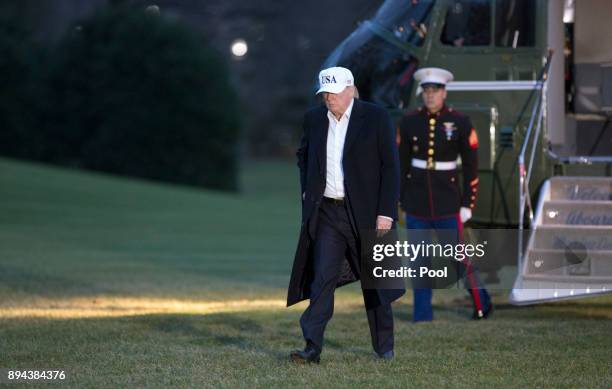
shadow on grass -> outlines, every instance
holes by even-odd
[[[287,358],[287,353],[271,346],[275,342],[274,337],[287,336],[294,336],[277,331],[273,324],[267,324],[264,319],[260,320],[244,317],[245,313],[222,313],[218,314],[194,315],[184,314],[132,316],[123,319],[144,327],[150,331],[158,333],[162,337],[175,337],[184,343],[194,346],[199,346],[208,348],[225,347],[232,347],[240,349],[246,352],[254,352],[261,353],[272,359],[283,360]]]
[[[462,321],[471,318],[472,313],[472,309],[471,305],[463,304],[462,303],[458,304],[452,302],[443,304],[437,303],[433,303],[434,319],[438,318],[442,318],[446,320],[452,320]],[[395,319],[401,322],[406,322],[413,323],[413,314],[414,306],[411,304],[397,304],[393,306],[393,310]]]
[[[504,303],[497,303],[493,302],[494,312],[488,320],[523,320],[574,319],[607,320],[612,319],[612,302],[605,303],[597,302],[563,301],[536,305],[520,306]],[[443,319],[447,321],[463,321],[470,320],[472,315],[472,310],[471,301],[460,299],[449,303],[441,304],[433,303],[434,319]],[[413,322],[413,305],[399,305],[399,309],[394,305],[394,316],[398,322]]]
[[[110,353],[125,363],[139,366],[144,359],[150,363],[160,358],[173,361],[178,365],[195,360],[230,367],[239,362],[245,367],[268,360],[272,367],[289,364],[288,352],[304,345],[299,324],[300,310],[271,309],[265,310],[202,314],[183,313],[175,314],[155,314],[80,319],[24,318],[2,319],[0,323],[0,348],[4,350],[0,360],[5,366],[34,365],[53,360],[68,366],[78,366],[90,360],[97,364],[103,361],[98,355]],[[492,356],[500,350],[518,352],[522,343],[515,340],[539,343],[542,351],[570,342],[574,350],[599,347],[609,332],[609,320],[612,304],[606,300],[599,304],[590,301],[584,308],[580,303],[558,304],[521,308],[502,303],[493,318],[485,323],[472,324],[466,315],[469,311],[464,307],[435,305],[436,322],[432,325],[414,325],[410,324],[412,306],[402,302],[394,306],[396,322],[395,333],[398,351],[427,350],[438,347],[451,348],[457,352],[474,351],[473,341],[486,333],[487,342],[478,344]],[[330,360],[343,361],[366,361],[373,355],[366,315],[363,307],[336,312],[327,328],[324,347],[326,355],[337,355]],[[583,336],[570,336],[581,331]],[[101,350],[92,355],[89,350]]]
[[[291,350],[303,348],[304,344],[299,323],[300,312],[289,313],[280,310],[273,312],[246,313],[242,312],[199,315],[178,314],[168,315],[151,315],[127,317],[120,319],[152,332],[163,338],[174,337],[183,344],[205,348],[229,347],[238,349],[247,354],[253,353],[278,362],[289,362],[288,354]],[[370,337],[365,310],[363,308],[346,312],[337,312],[332,319],[326,334],[324,348],[337,353],[362,357],[370,352]],[[345,334],[346,327],[355,325],[356,317],[360,316],[362,323],[358,325],[360,333]],[[334,331],[341,331],[340,337],[337,332],[334,337]]]

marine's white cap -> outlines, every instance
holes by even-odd
[[[327,92],[336,94],[341,92],[348,86],[352,86],[354,83],[354,78],[352,73],[349,69],[342,67],[333,67],[322,70],[319,74],[319,88],[316,94]]]
[[[454,78],[453,74],[445,69],[433,67],[428,67],[417,70],[414,75],[414,79],[420,83],[415,94],[419,95],[423,90],[423,86],[429,84],[434,84],[444,86]]]

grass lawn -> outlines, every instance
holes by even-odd
[[[359,288],[355,285],[338,290],[334,317],[327,329],[325,349],[320,366],[295,366],[288,361],[287,352],[302,345],[298,319],[306,304],[284,309],[284,300],[299,224],[297,170],[291,163],[253,162],[243,169],[243,193],[235,195],[119,178],[0,159],[0,369],[64,369],[68,374],[67,385],[78,387],[162,387],[169,386],[286,387],[290,386],[389,387],[473,387],[484,384],[499,386],[612,387],[612,296],[520,308],[509,306],[503,293],[494,296],[499,310],[486,322],[469,322],[470,309],[461,291],[435,291],[436,322],[416,325],[410,324],[411,299],[405,296],[396,306],[396,359],[385,363],[373,359],[366,319]]]

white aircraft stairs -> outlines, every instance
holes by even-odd
[[[524,255],[520,256],[518,274],[510,298],[511,303],[521,305],[581,297],[612,292],[612,177],[577,177],[555,176],[546,181],[541,190]]]
[[[607,168],[605,176],[577,176],[579,170],[574,169],[575,175],[554,176],[543,182],[536,207],[532,208],[529,185],[536,153],[543,148],[538,143],[545,138],[541,136],[545,123],[544,117],[547,110],[547,86],[549,78],[550,51],[541,77],[535,86],[536,96],[528,126],[518,159],[519,185],[519,208],[518,263],[517,274],[509,299],[512,304],[523,305],[612,293],[612,179]],[[559,157],[548,147],[548,156],[575,168],[579,165],[586,166],[591,174],[595,164],[600,163],[612,164],[612,157],[608,155],[595,156],[590,152],[583,156]],[[530,229],[524,230],[526,220]]]

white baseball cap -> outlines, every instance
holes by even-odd
[[[320,87],[316,94],[327,92],[336,94],[342,92],[346,87],[354,84],[354,78],[352,73],[349,69],[342,67],[332,67],[320,71],[318,79]]]
[[[451,82],[454,78],[453,74],[445,69],[433,67],[428,67],[417,70],[414,75],[414,79],[420,83],[415,94],[419,95],[423,90],[423,86],[429,84],[433,84],[441,86],[446,86],[447,83]]]

